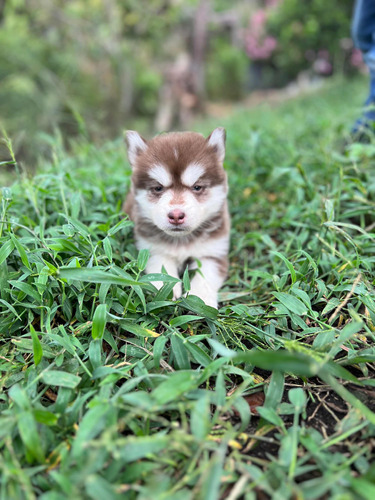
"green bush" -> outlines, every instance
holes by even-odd
[[[105,3],[94,0],[44,3],[39,0],[28,2],[21,0],[10,0],[6,4],[1,22],[0,41],[0,107],[1,125],[12,139],[19,160],[27,159],[28,163],[34,163],[44,143],[40,139],[41,133],[53,134],[58,129],[65,138],[73,137],[83,127],[87,136],[93,139],[118,136],[122,128],[137,116],[151,117],[157,110],[158,91],[161,84],[160,62],[165,61],[169,56],[162,42],[179,27],[182,6],[161,6],[159,0],[147,1],[147,8],[131,0],[117,1]]]
[[[284,75],[289,79],[294,78],[300,71],[310,67],[313,61],[319,56],[325,58],[332,66],[332,71],[342,70],[344,65],[344,55],[342,45],[342,40],[350,37],[350,25],[353,2],[349,0],[332,0],[328,3],[324,0],[311,0],[304,2],[297,0],[284,0],[270,12],[267,25],[267,30],[270,35],[275,37],[278,45],[272,55],[271,61],[278,69],[281,79]]]
[[[212,41],[208,56],[206,69],[207,73],[207,95],[209,99],[240,99],[244,93],[249,63],[248,58],[242,49],[232,45],[228,40],[216,38]]]

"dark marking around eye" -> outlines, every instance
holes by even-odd
[[[206,189],[207,186],[198,184],[197,184],[192,187],[193,192],[198,195],[202,194]]]

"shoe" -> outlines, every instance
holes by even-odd
[[[350,134],[354,142],[362,142],[364,143],[372,141],[370,140],[375,137],[375,97],[369,97],[365,103],[364,107],[364,111],[361,117],[357,119],[352,128]]]

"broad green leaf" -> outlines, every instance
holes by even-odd
[[[329,353],[333,358],[341,349],[341,345],[342,345],[357,333],[363,328],[363,323],[359,321],[354,321],[347,324],[340,332],[337,339],[334,341],[332,346]]]
[[[226,393],[227,393],[225,385],[224,375],[222,370],[220,369],[216,379],[215,387],[216,405],[220,407],[224,406],[226,399]]]
[[[90,342],[89,347],[89,358],[92,366],[94,370],[95,369],[102,365],[101,359],[102,347],[102,339],[100,338],[96,338]]]
[[[196,387],[197,377],[193,371],[179,371],[168,375],[168,379],[163,382],[159,385],[156,388],[152,393],[153,398],[158,404],[162,405],[178,399],[187,392]]]
[[[75,233],[74,227],[70,224],[65,224],[62,226],[64,234],[69,237],[73,237]]]
[[[249,405],[247,401],[242,397],[235,395],[234,398],[233,402],[233,406],[237,411],[241,419],[241,426],[240,430],[244,431],[248,426],[250,422],[251,416],[250,406]]]
[[[158,309],[165,310],[166,307],[169,306],[175,306],[175,302],[174,301],[160,300],[157,301],[149,302],[146,304],[146,312],[154,311]],[[165,284],[162,288],[164,288]]]
[[[231,358],[235,356],[237,354],[236,351],[229,349],[225,346],[215,339],[210,339],[209,337],[208,342],[214,351],[221,356]]]
[[[340,303],[340,300],[336,298],[333,298],[328,301],[321,314],[324,315],[325,315],[337,308],[337,307]]]
[[[131,333],[139,337],[159,337],[160,334],[152,330],[143,327],[127,320],[123,320],[120,318],[115,318],[119,320],[119,324],[121,325],[122,329]],[[113,317],[113,315],[109,314],[109,317]]]
[[[14,287],[18,289],[28,295],[34,299],[39,303],[43,302],[41,296],[38,292],[34,287],[27,283],[19,281],[11,280],[8,282]]]
[[[174,327],[176,327],[184,325],[194,321],[204,319],[204,317],[203,316],[189,315],[183,315],[171,319],[170,321],[170,325]]]
[[[269,422],[276,426],[283,428],[285,428],[284,423],[280,416],[278,415],[274,409],[269,407],[259,406],[257,410],[260,416],[265,419]]]
[[[124,461],[129,462],[133,462],[142,458],[157,454],[165,450],[170,442],[170,438],[162,433],[146,436],[130,437],[125,440],[118,452]]]
[[[357,478],[349,477],[349,481],[352,489],[359,495],[359,498],[363,498],[366,500],[373,500],[375,497],[375,485],[371,479],[368,480],[364,478]]]
[[[95,339],[101,339],[103,336],[106,324],[107,314],[107,308],[106,304],[99,304],[96,308],[93,318],[92,327],[92,338]]]
[[[155,282],[160,281],[164,283],[177,283],[181,281],[178,279],[163,273],[151,273],[145,275],[141,277],[139,281],[142,282]]]
[[[154,362],[154,366],[157,370],[160,366],[160,362],[165,347],[166,341],[167,343],[168,338],[164,336],[159,336],[155,341],[153,345]]]
[[[0,265],[4,262],[14,249],[14,244],[12,240],[8,240],[4,243],[2,243],[0,250]]]
[[[37,334],[33,326],[31,324],[30,327],[30,331],[32,339],[33,351],[34,363],[36,367],[40,362],[43,356],[43,351],[41,343]]]
[[[204,440],[210,431],[210,415],[209,398],[207,393],[205,393],[197,400],[191,412],[190,423],[191,432],[198,441]]]
[[[57,252],[71,252],[75,254],[83,255],[82,251],[71,241],[67,239],[59,238],[50,238],[47,243],[48,247]]]
[[[222,483],[222,478],[224,474],[224,469],[223,469],[227,446],[226,442],[223,441],[219,449],[216,450],[211,456],[209,464],[204,464],[204,472],[202,478],[203,480],[201,488],[201,494],[200,498],[207,500],[218,500],[220,497],[220,487]]]
[[[84,453],[88,442],[92,440],[100,434],[106,428],[106,418],[111,409],[109,403],[94,406],[87,411],[81,421],[73,444],[72,455],[77,458]]]
[[[86,492],[89,498],[93,500],[119,500],[123,499],[123,495],[117,492],[116,491],[116,486],[112,484],[105,479],[99,475],[89,475],[86,480],[85,483]]]
[[[143,307],[143,312],[146,313],[147,309],[146,301],[145,296],[143,290],[140,286],[136,285],[135,285],[132,287],[134,291],[140,299]]]
[[[121,285],[123,286],[142,285],[142,283],[124,278],[109,271],[106,271],[101,268],[76,268],[63,266],[59,268],[57,275],[60,278],[71,280],[77,280],[85,282],[100,283],[105,283]]]
[[[131,227],[133,226],[133,222],[132,222],[126,218],[124,218],[114,226],[108,231],[108,236],[112,236],[113,235],[119,231],[125,228]]]
[[[188,338],[184,344],[186,348],[190,353],[194,361],[201,365],[205,367],[209,365],[210,364],[212,360],[201,347],[191,342],[190,342]]]
[[[139,390],[136,392],[131,392],[123,395],[121,400],[132,405],[138,408],[148,410],[152,410],[155,404],[150,394],[150,393],[143,391]]]
[[[139,271],[143,271],[146,267],[150,255],[149,250],[145,249],[139,250],[137,263]]]
[[[148,462],[144,460],[140,460],[127,465],[123,472],[122,470],[121,476],[124,483],[134,483],[138,480],[143,480],[144,477],[152,475],[156,477],[155,469],[159,469],[159,463],[155,462]],[[186,500],[190,500],[187,497]]]
[[[300,300],[298,298],[284,292],[273,292],[274,296],[291,312],[301,316],[306,315],[308,311],[306,305]]]
[[[21,321],[23,320],[21,318],[18,314],[15,308],[8,302],[2,299],[0,299],[0,303],[2,304],[13,313],[15,317]]]
[[[45,384],[55,386],[59,386],[73,389],[81,382],[81,377],[64,371],[56,370],[50,370],[43,373],[42,380]]]
[[[265,407],[270,407],[276,409],[278,404],[281,402],[284,391],[284,373],[274,370],[271,376],[270,382],[267,387],[266,396],[264,404]]]
[[[301,412],[304,407],[306,403],[306,396],[304,391],[302,388],[298,387],[299,388],[293,388],[288,391],[288,397],[290,401],[294,406],[297,412]]]
[[[59,214],[65,217],[71,225],[75,227],[77,231],[78,232],[83,236],[88,239],[90,235],[90,229],[84,224],[80,221],[75,218],[67,216],[64,214]]]
[[[292,264],[282,253],[275,251],[271,251],[272,254],[275,255],[281,259],[286,265],[288,269],[291,276],[292,283],[294,284],[296,281],[296,273],[294,268]]]
[[[15,384],[10,388],[9,393],[10,398],[15,402],[18,407],[26,411],[30,409],[31,409],[31,404],[26,392],[22,386],[18,384]]]
[[[325,204],[325,209],[327,220],[328,221],[333,221],[334,219],[334,203],[331,199],[327,198],[326,197]]]
[[[177,363],[177,367],[182,370],[186,370],[190,369],[190,364],[187,350],[181,338],[174,333],[171,337],[171,349]]]
[[[27,253],[24,248],[16,237],[12,234],[10,236],[14,244],[16,249],[20,255],[22,263],[28,268],[31,269]]]
[[[246,362],[263,369],[267,370],[292,373],[299,376],[312,376],[318,374],[321,369],[323,364],[313,358],[301,353],[291,353],[282,350],[274,351],[260,351],[255,349],[245,353],[241,353],[231,358],[236,365],[240,362]]]
[[[290,432],[295,429],[293,428],[288,430],[289,432],[282,437],[280,445],[279,453],[279,459],[283,467],[290,467],[293,462],[295,458],[295,450],[296,452],[294,435]]]
[[[113,255],[111,243],[109,238],[107,236],[103,241],[103,246],[106,256],[111,263],[112,261]]]
[[[183,297],[180,301],[180,306],[185,308],[196,313],[202,317],[214,320],[217,318],[218,313],[217,309],[206,305],[203,300],[198,297],[190,294],[187,298]]]
[[[191,291],[190,290],[190,286],[189,271],[188,266],[187,266],[183,274],[183,278],[182,279],[184,287],[184,291],[187,292]]]
[[[158,303],[167,302],[171,304],[176,305],[175,301],[172,302],[173,290],[174,287],[176,283],[177,282],[174,281],[170,282],[164,283],[162,287],[158,290],[154,296],[154,301]]]
[[[103,304],[106,302],[106,298],[109,291],[111,287],[111,285],[107,283],[102,283],[99,288],[99,301],[102,305]]]
[[[15,338],[10,341],[17,347],[17,348],[19,352],[28,353],[34,353],[33,344],[33,343],[32,339],[26,338]],[[43,357],[48,359],[55,358],[56,356],[56,349],[51,348],[45,344],[43,346]]]
[[[52,426],[57,424],[58,420],[58,416],[51,412],[45,410],[41,410],[37,409],[39,410],[34,410],[33,413],[35,420],[39,423],[46,425]]]
[[[17,422],[19,431],[21,438],[29,453],[36,461],[40,462],[44,462],[45,458],[43,449],[41,444],[40,437],[36,423],[33,414],[29,411],[23,411],[17,415]]]

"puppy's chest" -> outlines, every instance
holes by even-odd
[[[163,258],[176,262],[180,266],[190,259],[201,259],[206,257],[221,258],[225,257],[227,255],[229,247],[229,234],[225,234],[218,238],[199,238],[192,242],[185,244],[178,244],[159,242],[153,242],[140,237],[136,237],[136,244],[139,249],[144,248],[149,249],[151,254],[163,256]]]

